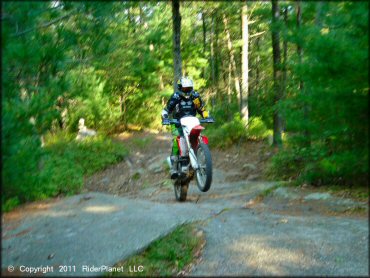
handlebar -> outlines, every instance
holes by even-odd
[[[214,118],[210,117],[208,118],[200,119],[200,123],[214,123],[215,122]]]
[[[162,121],[162,125],[168,125],[175,124],[179,124],[179,120],[175,119],[163,119]]]
[[[181,122],[177,119],[163,119],[162,121],[162,125],[181,124],[179,123]],[[209,118],[200,119],[200,123],[213,123],[216,121],[211,117],[207,117]]]

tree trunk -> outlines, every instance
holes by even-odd
[[[232,44],[230,33],[228,26],[228,22],[227,18],[225,14],[223,14],[223,20],[225,29],[226,37],[228,45],[229,54],[232,70],[234,77],[235,88],[236,90],[239,102],[239,111],[241,114],[241,110],[242,104],[241,106],[242,100],[241,89],[240,82],[236,67],[235,57],[234,50]]]
[[[219,63],[220,65],[220,59],[219,36],[219,27],[218,14],[216,10],[215,15],[215,19],[216,21],[214,26],[215,30],[215,42],[214,40],[215,46],[215,52],[214,50],[215,58],[215,80],[217,88],[218,88],[219,84],[220,76]]]
[[[159,77],[160,85],[159,83],[160,89],[162,92],[164,89],[163,76],[161,73]]]
[[[219,87],[220,81],[220,67],[221,61],[220,57],[219,36],[219,32],[220,26],[218,18],[219,14],[218,15],[217,9],[214,14],[214,28],[215,32],[214,41],[214,58],[215,68],[214,66],[215,72],[215,78],[216,94],[216,98],[218,101],[218,96],[220,95],[220,91]]]
[[[212,84],[211,89],[213,90],[212,94],[213,96],[211,102],[212,100],[212,106],[215,106],[215,99],[217,95],[216,87],[215,68],[215,58],[214,41],[215,25],[214,21],[214,17],[212,14],[211,22],[210,47],[211,53],[210,57],[211,73],[211,80]]]
[[[232,70],[232,66],[230,61],[229,60],[228,75],[228,84],[227,89],[228,87],[227,91],[228,97],[228,106],[230,106],[231,102],[231,97],[232,93],[231,88]]]
[[[203,57],[206,58],[206,30],[205,15],[203,11],[202,10],[201,16],[202,14],[202,23],[203,39]],[[202,73],[202,77],[205,78],[206,72],[206,67],[204,67]]]
[[[122,117],[123,111],[123,97],[121,94],[119,97],[120,114]]]
[[[309,110],[307,96],[304,89],[304,83],[300,77],[299,84],[299,90],[301,95],[304,95],[304,105],[303,110],[304,116],[303,114],[305,126],[303,133],[304,135],[306,146],[310,146],[311,142],[311,136],[307,126],[309,114]],[[302,23],[302,17],[301,2],[297,0],[297,7],[296,22],[298,31],[298,33]],[[298,56],[299,64],[302,64],[303,51],[300,40],[297,44],[297,52]]]
[[[123,94],[119,96],[120,110],[121,117],[124,127],[125,131],[127,129],[127,125],[126,108],[126,97],[124,93]]]
[[[136,31],[136,26],[135,22],[134,17],[132,14],[132,9],[134,8],[130,7],[129,7],[127,11],[128,11],[128,18],[130,25],[131,27],[132,25],[132,30],[134,34]]]
[[[180,46],[181,32],[181,22],[180,7],[179,0],[173,0],[172,3],[172,10],[173,32],[173,48],[174,70],[174,82],[173,86],[175,91],[177,90],[177,82],[180,77],[181,77],[182,69],[181,50]]]
[[[249,69],[248,58],[248,52],[249,34],[248,25],[247,8],[247,4],[244,4],[242,8],[242,38],[243,42],[242,53],[242,82],[241,105],[241,116],[242,118],[245,122],[247,124],[249,119],[248,98],[248,73]]]
[[[143,23],[143,10],[141,5],[139,1],[139,6],[138,4],[139,8],[139,24],[142,25]]]
[[[255,69],[256,71],[256,80],[255,91],[257,90],[258,92],[259,86],[260,71],[259,67],[260,63],[260,53],[259,55],[260,47],[260,40],[259,36],[256,40],[256,45],[257,53]]]
[[[276,23],[279,21],[279,15],[280,17],[278,2],[277,0],[272,0],[272,37],[273,59],[273,68],[274,90],[274,101],[273,124],[273,145],[279,147],[281,146],[282,142],[282,138],[281,118],[277,106],[281,98],[282,93],[281,88],[281,63],[280,44],[279,31]]]
[[[124,128],[126,131],[128,126],[127,115],[127,111],[126,96],[124,96],[123,99],[123,115],[124,119],[123,124],[124,122]]]
[[[230,61],[229,60],[228,71],[228,75],[227,92],[227,101],[226,110],[227,120],[228,122],[231,118],[231,115],[230,110],[232,99],[232,92],[231,88],[232,80],[232,66]],[[221,102],[225,103],[224,101]]]
[[[315,24],[316,26],[321,27],[322,25],[322,11],[323,3],[324,2],[320,1],[316,3],[316,9]]]
[[[282,96],[284,99],[287,93],[287,40],[288,39],[284,38],[283,43],[283,71],[282,90]],[[288,10],[286,6],[284,9],[284,24],[285,28],[288,28],[287,23]],[[285,133],[286,126],[285,119],[282,118],[282,129]]]

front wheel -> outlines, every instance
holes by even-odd
[[[199,190],[203,192],[207,192],[209,189],[211,185],[212,179],[212,160],[211,156],[210,151],[207,145],[201,142],[198,146],[196,154],[199,168],[196,171],[197,187],[198,185]]]

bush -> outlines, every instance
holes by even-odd
[[[209,136],[210,142],[214,145],[221,148],[225,148],[231,146],[231,145],[247,139],[255,140],[259,140],[266,139],[270,135],[272,135],[272,130],[268,129],[260,117],[251,117],[247,126],[241,118],[239,113],[235,113],[232,121],[216,126],[218,125],[213,126],[206,130],[205,134]]]
[[[287,180],[291,178],[297,178],[302,170],[303,168],[303,157],[299,155],[299,153],[290,149],[284,149],[279,152],[273,156],[270,162],[267,167],[266,174],[273,179],[283,180]]]
[[[3,163],[2,172],[2,183],[3,187],[2,198],[2,204],[5,204],[8,200],[7,207],[11,207],[18,202],[23,202],[35,197],[32,193],[38,191],[38,182],[39,162],[43,154],[40,138],[37,134],[37,128],[28,120],[30,115],[26,112],[29,108],[28,103],[22,102],[4,101],[3,105],[2,132],[2,159]]]
[[[309,149],[308,147],[294,148],[288,145],[280,151],[272,158],[267,170],[267,174],[274,179],[296,179],[296,183],[307,183],[315,185],[366,185],[368,179],[367,175],[368,171],[368,158],[367,151],[359,150],[336,152],[331,152],[326,149],[324,145],[320,144],[313,144]]]
[[[7,212],[13,209],[19,205],[20,203],[19,199],[17,198],[19,197],[15,197],[11,198],[5,201],[3,201],[3,207],[2,205],[3,211]]]
[[[249,121],[247,129],[247,135],[248,139],[257,140],[266,139],[269,135],[272,136],[273,132],[267,128],[261,117],[251,117],[249,120]]]
[[[247,138],[247,132],[244,121],[240,117],[239,113],[235,113],[233,121],[224,124],[218,127],[217,126],[212,128],[207,129],[205,133],[209,138],[211,144],[218,147],[223,148],[228,147],[235,143]]]
[[[87,138],[82,141],[71,140],[70,136],[61,135],[59,139],[52,139],[46,143],[46,150],[51,154],[60,158],[64,158],[72,162],[79,167],[84,175],[89,175],[121,160],[127,155],[128,151],[119,143],[115,143],[110,139],[102,135]],[[50,142],[54,142],[51,145]]]
[[[112,132],[119,125],[121,117],[118,104],[113,105],[108,95],[104,93],[105,83],[98,78],[94,68],[89,68],[81,70],[85,73],[81,76],[78,70],[72,71],[68,74],[68,79],[73,85],[73,89],[70,93],[73,98],[69,104],[66,120],[67,129],[71,132],[77,131],[79,119],[84,118],[87,127],[97,129],[101,132],[108,134]]]
[[[323,157],[319,157],[318,159],[307,164],[302,173],[301,180],[303,180],[313,184],[345,184],[350,185],[367,184],[368,162],[367,154],[361,152],[343,151],[345,152],[336,153]]]
[[[8,175],[12,168],[17,169],[17,164],[33,165],[32,168],[34,170],[27,175],[21,175],[16,179],[7,179],[8,182],[3,195],[2,202],[4,210],[9,210],[21,203],[53,197],[59,194],[76,194],[82,189],[83,185],[84,177],[103,169],[112,164],[116,163],[124,158],[128,152],[121,143],[115,143],[110,139],[103,136],[92,137],[80,142],[74,140],[75,135],[73,135],[62,132],[54,135],[50,134],[46,136],[46,142],[45,146],[42,150],[42,155],[38,161],[17,160],[21,157],[15,156],[4,163]],[[26,163],[18,163],[23,161]]]

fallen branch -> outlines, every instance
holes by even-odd
[[[265,33],[267,31],[264,31],[257,33],[250,36],[249,38],[251,38],[259,36]]]
[[[49,22],[41,24],[41,25],[31,28],[25,30],[12,35],[10,36],[13,37],[17,37],[23,35],[32,31],[37,30],[35,29],[45,28],[54,24],[64,19],[69,17],[75,13],[76,12],[75,10],[67,14],[57,18]]]

